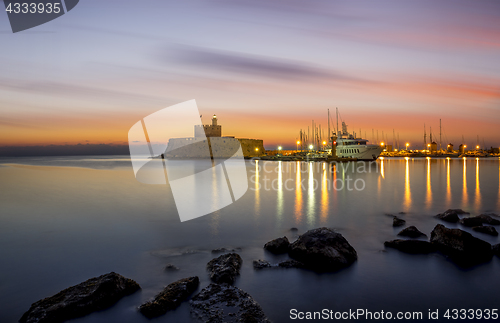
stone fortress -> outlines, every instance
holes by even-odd
[[[239,147],[238,142],[241,146],[243,154],[245,158],[259,157],[264,155],[265,151],[263,144],[263,140],[258,139],[236,138],[233,136],[222,136],[222,126],[218,124],[217,115],[213,115],[211,124],[194,126],[194,137],[184,138],[170,138],[165,154],[166,158],[214,158],[228,158],[234,155]]]

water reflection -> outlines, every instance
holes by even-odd
[[[277,194],[277,205],[276,203],[277,211],[277,220],[278,224],[281,224],[283,216],[283,207],[284,203],[283,192],[283,178],[282,161],[278,161],[278,173]]]
[[[322,177],[321,202],[321,211],[320,220],[321,224],[325,224],[328,216],[328,180],[327,175],[328,169],[327,171],[326,163],[323,163]]]
[[[447,166],[447,179],[446,198],[446,203],[447,207],[450,207],[451,203],[451,185],[450,180],[451,182],[450,173],[450,158],[448,157],[446,158]]]
[[[296,177],[295,198],[295,219],[297,224],[301,223],[302,217],[302,197],[301,176],[301,164],[298,160],[296,163]]]
[[[409,157],[405,157],[406,165],[405,184],[405,192],[404,201],[405,211],[407,211],[410,209],[412,202],[411,198],[410,183],[409,164]]]
[[[316,206],[315,203],[315,192],[316,186],[315,188],[314,173],[313,174],[314,169],[313,166],[314,162],[309,162],[308,179],[308,191],[307,212],[307,219],[308,225],[313,226],[315,221]]]
[[[426,205],[429,209],[432,203],[432,196],[431,177],[431,159],[430,157],[426,157],[427,161],[426,166],[427,169],[426,170],[427,177],[426,182]]]
[[[384,165],[384,158],[382,157],[380,157],[380,161],[381,173],[382,178],[385,178]]]
[[[212,213],[210,222],[211,232],[213,236],[218,236],[219,233],[219,229],[220,211],[218,210]],[[219,190],[217,175],[215,168],[212,168],[212,197],[213,201],[217,201],[219,199],[218,194],[218,188]]]
[[[255,203],[254,207],[255,213],[255,217],[260,217],[260,185],[259,166],[259,160],[255,160],[255,188],[254,186],[255,194]]]
[[[479,174],[479,158],[476,158],[476,178],[475,197],[475,205],[476,209],[479,209],[481,205],[481,195],[480,191]]]
[[[467,169],[466,159],[467,158],[463,157],[463,189],[462,198],[464,206],[466,203],[467,205],[468,200],[467,185],[467,179],[466,175]]]

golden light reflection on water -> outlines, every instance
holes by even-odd
[[[447,207],[450,207],[451,205],[451,186],[450,167],[450,158],[448,157],[446,158],[447,166],[447,180],[446,197],[446,201]]]
[[[463,157],[463,189],[462,198],[464,206],[466,203],[467,205],[468,200],[467,185],[467,163],[466,163],[467,161],[465,157]]]
[[[381,163],[380,161],[381,174],[382,178],[385,178],[384,165],[384,159],[385,158],[381,157],[380,158]]]
[[[255,162],[255,187],[254,186],[255,194],[255,207],[254,205],[255,212],[255,216],[258,217],[260,216],[260,186],[259,167],[259,162],[257,159]]]
[[[307,221],[310,226],[314,225],[315,219],[315,212],[316,214],[315,205],[315,188],[316,190],[314,179],[314,173],[313,163],[315,162],[309,162],[308,177],[308,189],[307,210]]]
[[[220,211],[216,211],[212,213],[210,222],[211,230],[213,236],[218,236],[219,232]],[[212,167],[212,200],[217,202],[218,198],[218,182],[217,175],[216,171],[214,167]]]
[[[321,209],[320,220],[321,224],[325,224],[328,216],[328,208],[329,204],[328,195],[328,189],[327,170],[326,163],[323,163],[322,180],[322,188],[321,205]]]
[[[282,161],[278,161],[278,173],[277,194],[277,223],[281,223],[283,219],[283,212],[284,202],[283,193],[284,195],[283,188],[283,176]]]
[[[427,168],[426,172],[427,176],[426,183],[426,205],[429,209],[432,203],[432,194],[431,175],[431,159],[430,157],[426,157],[427,161],[426,165],[427,165],[426,169]]]
[[[412,201],[411,197],[410,184],[409,162],[409,157],[405,157],[406,164],[405,181],[405,190],[404,201],[404,205],[407,212],[411,207]]]
[[[480,181],[479,183],[479,158],[476,158],[476,178],[475,197],[475,208],[478,209],[480,208],[481,204]]]
[[[301,177],[301,165],[299,161],[297,161],[296,164],[296,178],[295,199],[295,219],[297,224],[301,222],[302,218],[302,198]]]

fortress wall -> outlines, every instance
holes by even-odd
[[[210,139],[212,151],[215,156],[222,158],[228,158],[235,154],[235,146],[233,142],[234,140],[238,140],[240,142],[244,157],[249,158],[263,155],[265,151],[263,144],[263,140],[251,139],[245,139],[225,137],[211,137]],[[164,155],[168,158],[210,158],[210,150],[208,150],[208,141],[192,138],[173,138],[169,140],[167,149]]]

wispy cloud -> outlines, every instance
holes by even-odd
[[[161,52],[161,60],[165,63],[171,64],[174,61],[187,66],[195,67],[209,70],[212,72],[227,72],[239,74],[243,76],[254,76],[274,79],[287,80],[328,79],[335,79],[341,81],[353,81],[354,77],[335,72],[324,68],[312,66],[304,63],[264,56],[246,54],[230,51],[226,51],[190,46],[178,46],[172,50],[165,50]]]

